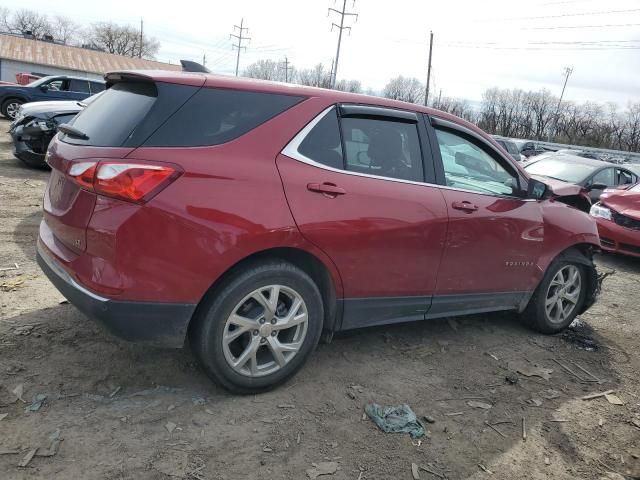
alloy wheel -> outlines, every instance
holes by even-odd
[[[12,102],[7,105],[6,112],[8,117],[13,120],[16,116],[20,107],[21,104],[17,102]]]
[[[566,265],[559,270],[554,276],[550,283],[545,300],[545,308],[547,316],[550,322],[557,324],[563,323],[574,311],[579,300],[582,287],[582,280],[580,271],[578,267],[574,265]]]
[[[275,373],[292,360],[302,347],[307,332],[308,322],[308,313],[306,305],[301,295],[292,288],[280,285],[269,285],[255,290],[242,299],[235,307],[225,324],[222,341],[223,353],[228,364],[238,374],[251,377],[258,377]]]

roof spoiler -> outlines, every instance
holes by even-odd
[[[204,66],[196,62],[188,60],[180,60],[182,67],[182,71],[187,72],[210,73],[212,72]]]

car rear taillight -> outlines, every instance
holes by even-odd
[[[170,183],[178,177],[179,173],[177,169],[167,165],[155,165],[143,163],[127,163],[108,161],[81,161],[70,166],[68,174],[81,188],[92,191],[98,194],[136,203],[144,203],[158,193]]]

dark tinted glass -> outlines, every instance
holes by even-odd
[[[105,90],[105,84],[100,82],[90,82],[90,85],[91,93],[97,93]]]
[[[79,80],[71,79],[70,81],[70,85],[69,90],[73,92],[88,93],[90,93],[89,89],[89,85],[88,81],[84,80]]]
[[[67,135],[62,136],[62,140],[69,143],[97,146],[121,146],[140,122],[144,119],[156,100],[157,92],[155,85],[150,83],[125,82],[116,84],[85,108],[73,121],[73,126],[87,135],[90,140],[83,140]]]
[[[264,93],[207,88],[203,88],[194,95],[174,114],[145,142],[143,146],[203,146],[220,144],[235,139],[301,101],[301,97]]]
[[[357,118],[342,118],[343,137],[345,146],[346,162],[346,169],[351,171],[420,182],[424,181],[423,166],[417,124],[377,119]]]
[[[338,121],[335,109],[333,109],[322,118],[314,127],[305,138],[298,148],[298,152],[312,160],[334,168],[343,169],[343,164],[342,151]]]

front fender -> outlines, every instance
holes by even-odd
[[[537,282],[541,280],[548,267],[554,259],[571,247],[581,245],[589,245],[596,249],[600,249],[600,242],[596,222],[589,214],[556,200],[551,199],[541,202],[544,227],[544,247],[538,263],[539,270]]]

